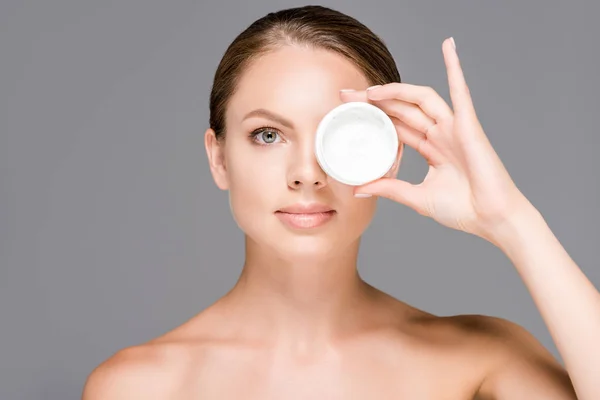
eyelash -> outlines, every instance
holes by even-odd
[[[275,143],[262,143],[258,142],[257,137],[261,134],[266,131],[268,131],[278,134],[276,135],[280,135],[280,131],[275,128],[270,126],[264,126],[252,131],[249,135],[250,139],[251,138],[252,142],[260,146],[268,146]]]

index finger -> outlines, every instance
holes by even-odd
[[[454,39],[451,37],[444,41],[442,47],[444,59],[447,71],[449,87],[449,91],[455,114],[474,114],[474,109],[470,92],[465,79],[456,50]]]

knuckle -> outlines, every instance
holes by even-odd
[[[420,103],[419,106],[424,109],[429,109],[434,107],[436,99],[432,96],[428,96],[423,98],[422,98],[419,103]]]
[[[438,96],[437,92],[431,87],[427,86],[423,88],[423,95],[419,100],[419,104],[420,106],[433,105],[435,102]]]
[[[441,119],[437,122],[441,125],[445,127],[449,127],[453,125],[454,120],[454,116],[450,113],[441,117]]]
[[[435,129],[432,129],[437,125],[430,123],[423,123],[423,127],[422,130],[425,134],[427,136],[431,137],[432,134],[435,133]]]
[[[393,111],[393,115],[400,120],[402,120],[406,119],[408,115],[408,111],[406,107],[401,106],[397,106]]]

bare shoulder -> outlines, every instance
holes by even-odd
[[[178,372],[181,372],[181,356],[176,349],[163,343],[156,343],[152,342],[125,348],[120,350],[96,367],[89,375],[84,386],[82,400],[110,399],[114,400],[138,398],[151,399],[165,399],[172,398],[178,388]]]
[[[114,400],[138,398],[154,400],[190,397],[185,395],[186,381],[194,382],[198,378],[194,374],[207,358],[211,348],[211,330],[217,324],[210,307],[179,326],[147,342],[119,350],[95,368],[89,375],[84,385],[82,400],[110,399]]]
[[[464,332],[465,336],[469,338],[470,351],[482,359],[485,366],[485,376],[479,389],[478,395],[480,399],[508,399],[517,398],[540,399],[577,399],[569,376],[561,364],[532,334],[519,324],[503,318],[483,315],[457,315],[443,318],[459,332]]]

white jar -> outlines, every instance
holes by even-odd
[[[315,141],[315,155],[320,166],[330,177],[344,184],[355,186],[361,185],[381,178],[388,172],[395,162],[399,146],[399,141],[395,127],[389,116],[379,108],[369,103],[363,102],[348,102],[338,106],[325,115],[318,126]]]

